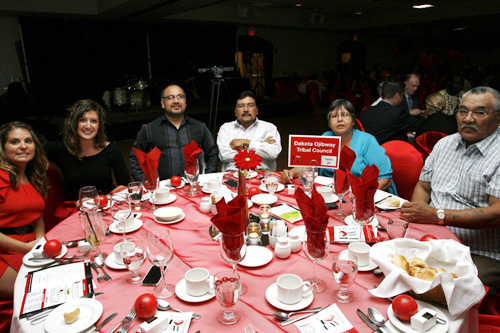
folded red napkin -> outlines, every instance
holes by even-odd
[[[356,158],[356,153],[347,146],[344,146],[341,151],[340,156],[340,163],[339,168],[335,171],[334,175],[335,185],[335,193],[340,194],[347,193],[349,186],[349,181],[348,183],[347,173],[351,168]]]
[[[295,198],[300,209],[306,228],[307,238],[306,243],[308,251],[314,258],[323,258],[326,250],[324,247],[324,233],[328,225],[328,217],[327,213],[328,209],[326,206],[322,195],[317,192],[315,188],[312,189],[311,198],[305,194],[300,186],[295,193]]]
[[[156,177],[155,175],[157,171],[158,167],[159,160],[161,156],[161,150],[155,146],[148,154],[132,146],[132,148],[136,156],[138,162],[144,174],[149,182],[153,182]]]
[[[193,139],[190,143],[183,147],[183,153],[185,161],[186,171],[190,174],[195,174],[196,172],[196,162],[198,158],[198,154],[202,152],[202,150],[194,140]]]
[[[355,197],[356,213],[355,220],[366,220],[367,216],[373,213],[374,206],[373,201],[375,192],[378,188],[378,182],[379,170],[375,164],[370,166],[366,166],[359,178],[348,172],[348,178],[350,182],[353,196]]]

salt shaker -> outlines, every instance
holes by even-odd
[[[288,241],[288,237],[279,237],[275,246],[275,256],[281,259],[285,259],[289,257],[291,253],[291,247],[289,242]]]
[[[291,248],[291,252],[294,253],[299,252],[302,246],[301,241],[298,235],[289,235],[289,241]]]
[[[208,197],[203,197],[202,199],[201,197],[200,207],[200,211],[204,213],[209,213],[211,210],[211,205],[210,198]]]

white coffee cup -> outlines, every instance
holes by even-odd
[[[348,245],[348,252],[356,257],[358,261],[358,266],[360,267],[369,265],[370,261],[369,259],[370,247],[369,245],[363,242],[353,242]]]
[[[214,179],[209,179],[206,184],[206,189],[210,192],[216,191],[220,191],[221,189],[221,180],[217,178],[212,178]]]
[[[166,187],[164,187],[157,189],[155,192],[155,202],[167,202],[170,198],[170,189]]]
[[[130,230],[130,229],[134,227],[135,222],[134,221],[134,215],[132,214],[123,222],[117,221],[116,224],[117,229],[120,231],[124,231],[123,229],[125,228],[125,231]]]
[[[185,273],[186,291],[189,295],[196,297],[204,295],[211,289],[213,288],[213,284],[211,280],[209,272],[207,269],[198,267],[199,268],[194,268],[189,270]]]
[[[278,277],[277,282],[277,297],[279,301],[285,304],[295,304],[301,301],[303,297],[308,297],[312,293],[311,286],[310,282],[304,281],[298,276],[294,274],[285,274]]]
[[[333,197],[332,188],[327,186],[320,186],[316,188],[317,192],[321,194],[326,202],[329,202],[333,200]]]
[[[121,255],[122,243],[125,243],[123,249],[126,250],[131,250],[135,247],[134,243],[125,241],[120,241],[114,245],[113,249],[115,257],[115,261],[117,264],[124,265],[123,260]]]

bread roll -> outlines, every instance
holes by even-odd
[[[63,314],[64,316],[65,321],[67,324],[71,324],[76,321],[80,313],[80,309],[78,308],[75,309],[75,310],[71,312],[67,312]]]
[[[424,268],[428,267],[428,266],[425,261],[419,258],[413,258],[408,261],[408,263],[410,268],[417,267]]]
[[[416,277],[417,273],[424,268],[419,267],[415,267],[417,266],[410,268],[409,273],[410,276]]]
[[[400,205],[400,200],[396,198],[392,197],[388,197],[385,201],[385,206],[390,207],[399,207]]]
[[[428,268],[423,268],[416,272],[415,277],[423,280],[432,281],[438,273],[437,270],[431,267],[426,267]]]
[[[401,255],[395,255],[392,260],[393,264],[394,264],[399,267],[406,271],[408,274],[410,268],[407,261],[405,257]]]

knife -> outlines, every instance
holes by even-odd
[[[312,312],[314,313],[309,313],[303,316],[297,318],[289,319],[286,320],[281,322],[280,324],[283,326],[290,324],[295,322],[306,318],[316,314],[316,312]]]
[[[374,203],[374,204],[378,204],[382,202],[391,197],[393,196],[390,195],[385,197],[384,198],[379,200],[375,202]]]
[[[360,318],[371,328],[376,332],[379,333],[384,333],[377,325],[373,324],[367,316],[359,309],[357,309],[357,313]]]
[[[100,329],[110,321],[118,314],[116,313],[114,313],[108,317],[99,325],[90,333],[99,332]]]

